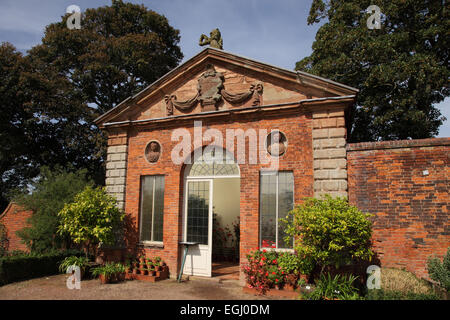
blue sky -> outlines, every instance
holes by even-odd
[[[287,69],[293,69],[296,61],[312,53],[311,47],[318,29],[318,25],[308,26],[306,21],[312,0],[173,0],[142,0],[138,1],[130,0],[134,3],[142,3],[147,7],[167,17],[171,25],[180,30],[181,36],[180,45],[186,60],[203,49],[197,45],[201,33],[209,34],[212,29],[218,27],[223,35],[224,50]],[[78,5],[82,11],[86,9],[111,4],[110,0],[42,0],[38,1],[24,0],[0,0],[0,42],[8,41],[24,52],[40,42],[46,25],[59,20],[65,13],[67,7],[73,4]],[[439,137],[450,137],[450,97],[437,106],[448,120],[441,126]]]

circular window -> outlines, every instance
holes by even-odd
[[[148,143],[145,150],[145,156],[148,162],[152,163],[156,163],[158,161],[161,154],[161,146],[159,142],[154,140]]]
[[[276,130],[267,135],[266,142],[266,147],[267,151],[271,156],[278,157],[284,155],[287,149],[287,139],[284,133],[280,131]]]

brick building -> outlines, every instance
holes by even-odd
[[[28,251],[27,246],[23,243],[21,238],[16,234],[16,232],[28,226],[28,219],[32,214],[32,212],[28,210],[25,210],[20,206],[15,203],[10,203],[4,211],[0,215],[0,223],[4,225],[6,230],[6,236],[7,242],[5,246],[8,252],[9,251],[19,250],[24,251]]]
[[[448,217],[448,138],[442,141],[436,161],[422,166],[411,160],[406,160],[394,150],[381,148],[377,145],[346,145],[346,116],[349,106],[355,103],[357,89],[306,73],[289,71],[213,48],[207,48],[134,96],[130,97],[97,119],[96,123],[108,133],[107,168],[106,184],[108,192],[116,197],[128,216],[127,247],[131,250],[138,249],[151,256],[160,255],[169,265],[173,277],[180,272],[183,250],[182,241],[197,242],[190,248],[183,273],[206,276],[212,275],[212,259],[217,254],[214,242],[220,230],[239,221],[240,229],[238,245],[241,265],[251,249],[267,247],[287,250],[293,246],[283,240],[283,228],[276,222],[305,197],[319,196],[326,194],[346,196],[363,210],[377,214],[375,242],[382,251],[381,260],[387,266],[407,266],[412,254],[399,253],[404,243],[427,247],[412,269],[424,276],[424,254],[433,253],[440,255],[449,244]],[[416,167],[414,174],[427,169],[435,179],[433,168],[440,172],[438,203],[426,196],[436,190],[431,181],[419,187],[425,192],[419,196],[414,189],[397,193],[389,188],[397,187],[388,172],[397,165],[403,168]],[[428,204],[431,223],[414,231],[423,216],[413,208],[416,202],[404,205],[405,210],[401,212],[399,203],[409,203],[412,196]],[[427,151],[418,150],[416,154],[429,162]],[[416,182],[415,177],[409,176],[402,183]],[[404,152],[412,153],[409,145]],[[435,146],[429,146],[432,156]],[[380,174],[386,181],[378,181]],[[404,260],[394,262],[399,257]]]

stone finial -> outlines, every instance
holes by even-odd
[[[223,40],[221,36],[221,34],[218,28],[216,28],[210,32],[210,37],[209,37],[204,34],[202,34],[199,41],[199,45],[201,46],[208,45],[209,43],[210,47],[211,47],[223,50]]]

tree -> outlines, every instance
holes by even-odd
[[[66,24],[69,14],[62,17],[60,21],[47,26],[41,44],[34,47],[24,57],[12,46],[4,43],[0,48],[0,98],[2,102],[0,133],[3,142],[0,149],[0,205],[6,208],[9,190],[19,187],[25,187],[38,175],[40,166],[47,166],[51,169],[59,165],[77,170],[86,167],[89,176],[98,184],[103,184],[105,172],[104,163],[106,151],[106,138],[93,122],[96,117],[112,108],[129,96],[136,93],[178,65],[183,56],[179,47],[179,31],[171,27],[165,17],[143,6],[112,0],[112,5],[86,10],[82,17],[81,30],[69,30]]]
[[[31,225],[17,232],[32,252],[43,252],[57,248],[70,247],[71,243],[67,237],[61,237],[57,233],[59,222],[58,212],[64,207],[65,203],[69,203],[73,201],[76,194],[80,192],[88,185],[93,183],[86,178],[87,170],[80,170],[76,172],[68,172],[60,168],[55,169],[51,171],[48,167],[42,167],[40,173],[39,177],[31,187],[32,191],[31,193],[26,190],[14,196],[13,201],[34,213],[27,222]]]
[[[438,129],[445,119],[434,106],[449,95],[449,38],[447,33],[450,28],[449,10],[445,8],[445,1],[428,0],[348,0],[344,1],[326,0],[313,0],[308,19],[308,24],[318,23],[324,19],[329,19],[318,30],[311,55],[296,63],[296,69],[323,76],[360,89],[356,105],[350,113],[349,141],[367,141],[418,138],[428,138],[438,134]],[[381,29],[368,30],[367,21],[370,15],[366,10],[372,4],[378,6],[382,11]]]
[[[52,66],[67,77],[88,104],[92,104],[98,115],[107,111],[128,97],[138,92],[178,65],[183,56],[178,45],[179,39],[179,31],[171,27],[165,17],[141,5],[137,5],[117,0],[113,0],[111,6],[100,7],[95,9],[87,9],[82,16],[81,29],[68,30],[66,22],[70,15],[64,16],[60,22],[51,24],[46,29],[42,44],[35,47],[29,53],[44,62],[46,66]]]
[[[85,248],[86,256],[90,253],[95,253],[95,246],[100,243],[108,245],[113,244],[117,240],[116,236],[124,218],[124,213],[116,207],[117,203],[115,198],[107,194],[104,188],[87,186],[83,191],[76,195],[74,201],[65,205],[63,209],[58,214],[60,221],[58,232],[61,236],[68,235],[72,241],[78,244],[82,244]]]
[[[21,88],[21,75],[24,69],[24,59],[21,53],[17,52],[11,44],[3,42],[0,46],[0,99],[2,102],[2,111],[0,114],[0,138],[2,142],[0,145],[0,211],[4,210],[8,203],[7,197],[11,186],[16,187],[23,186],[22,181],[24,176],[29,175],[37,174],[32,166],[24,166],[28,161],[30,153],[27,147],[29,141],[26,132],[27,122],[32,116],[29,111],[23,106],[24,98]],[[25,170],[16,170],[20,166]]]

